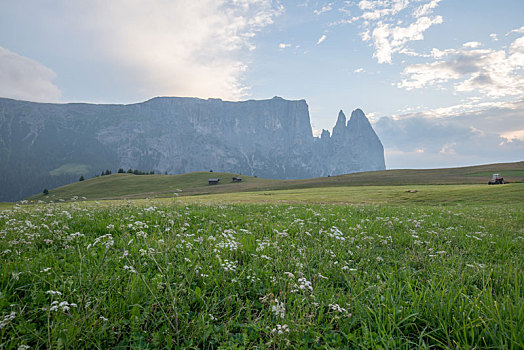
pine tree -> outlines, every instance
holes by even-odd
[[[124,169],[120,168],[118,169],[118,173],[124,173]]]
[[[43,192],[44,195],[48,195],[49,193],[48,189],[44,189]]]
[[[84,181],[84,176],[82,175],[79,179],[79,181]]]

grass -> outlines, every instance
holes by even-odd
[[[240,176],[244,180],[240,183],[232,183],[232,178],[239,174],[210,172],[197,172],[180,175],[148,175],[116,174],[97,177],[57,188],[49,191],[49,195],[38,194],[28,199],[33,200],[69,200],[74,197],[92,199],[113,199],[142,198],[158,196],[170,196],[182,189],[184,195],[220,192],[230,192],[252,188],[256,186],[278,182],[278,180],[269,180],[246,176]],[[219,185],[208,185],[208,178],[221,178]]]
[[[271,180],[245,176],[242,183],[231,183],[231,178],[239,174],[201,172],[179,175],[146,175],[117,174],[106,176],[102,176],[50,190],[49,195],[45,196],[41,193],[28,199],[32,200],[42,200],[46,201],[69,200],[74,197],[83,198],[90,200],[165,197],[171,197],[177,189],[183,190],[178,195],[185,196],[225,193],[282,190],[358,186],[392,186],[450,184],[487,184],[493,173],[500,173],[508,182],[524,182],[524,162],[515,162],[458,168],[442,169],[404,170],[392,170],[358,173],[337,176],[298,180]],[[209,186],[207,180],[212,177],[217,177],[221,179],[220,185]]]
[[[524,347],[524,294],[522,289],[524,274],[524,209],[521,183],[507,186],[417,186],[418,193],[395,192],[394,188],[334,188],[233,194],[254,201],[267,197],[312,202],[362,195],[396,200],[394,204],[223,204],[206,205],[185,203],[189,200],[227,198],[227,194],[155,200],[91,202],[18,206],[0,213],[0,348],[10,349],[26,345],[35,348],[187,348],[234,349],[276,348],[461,349],[516,349]],[[497,201],[507,197],[511,204],[490,205],[490,195]],[[441,206],[443,196],[458,203]],[[464,200],[467,195],[477,196],[472,200]],[[323,191],[332,190],[322,199]],[[416,204],[417,195],[424,200]]]
[[[122,174],[100,177],[49,191],[51,195],[32,197],[49,203],[27,205],[0,203],[0,315],[0,349],[33,348],[163,348],[253,349],[280,348],[448,349],[522,349],[524,329],[524,182],[490,187],[484,183],[486,173],[520,174],[524,162],[488,166],[433,170],[400,170],[293,181],[267,180],[243,176],[244,183],[207,186],[208,177],[229,179],[236,174],[203,172],[176,176],[155,175],[141,176]]]
[[[320,204],[324,203],[355,204],[378,203],[399,204],[419,204],[423,205],[446,204],[450,205],[461,204],[482,204],[498,206],[517,205],[522,203],[524,199],[524,182],[504,185],[495,186],[481,185],[422,185],[400,186],[355,186],[267,191],[228,193],[186,197],[181,198],[186,202],[213,203],[313,203]]]
[[[4,202],[0,202],[0,210],[9,209],[13,207],[15,205],[12,203]]]

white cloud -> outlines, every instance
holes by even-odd
[[[435,9],[438,5],[441,0],[433,0],[428,3],[420,6],[416,8],[413,14],[414,17],[420,17],[428,15],[432,13],[433,9]]]
[[[323,42],[327,37],[326,35],[322,35],[319,39],[318,38],[317,45]]]
[[[493,33],[489,35],[490,37],[493,41],[497,41],[499,40],[498,37],[496,33]]]
[[[391,57],[394,52],[398,52],[402,50],[404,46],[408,41],[423,40],[423,32],[430,28],[434,24],[439,24],[443,21],[441,16],[437,16],[433,18],[427,17],[419,17],[416,22],[411,24],[407,27],[397,27],[386,24],[379,23],[373,31],[371,38],[372,37],[376,51],[373,56],[377,59],[379,63],[391,63],[392,59]]]
[[[410,65],[404,69],[403,74],[408,77],[401,81],[397,86],[408,90],[421,88],[433,85],[438,85],[449,82],[454,84],[453,88],[458,92],[475,92],[485,96],[493,97],[524,96],[524,73],[522,69],[524,65],[524,37],[520,37],[513,42],[508,49],[495,50],[491,49],[476,49],[477,43],[466,45],[460,50],[450,49],[442,51],[434,49],[432,54],[436,61],[427,63]]]
[[[333,3],[330,3],[324,6],[319,10],[314,10],[314,13],[317,15],[319,15],[323,13],[331,11],[333,8]]]
[[[39,102],[57,102],[61,96],[61,90],[52,82],[56,76],[55,72],[38,62],[10,51],[0,46],[0,97],[34,101]]]
[[[482,44],[482,43],[474,41],[470,41],[472,42],[467,42],[463,44],[463,47],[468,48],[477,48],[483,45]]]
[[[501,137],[507,140],[507,142],[513,142],[516,140],[524,141],[524,129],[522,130],[516,130],[512,131],[504,132],[500,134]]]
[[[522,26],[522,27],[514,29],[507,33],[506,36],[507,36],[514,33],[520,34],[524,34],[524,26]]]
[[[359,69],[355,69],[354,72],[357,73],[361,73],[365,71],[364,68],[357,68]]]
[[[287,48],[291,46],[291,44],[287,43],[280,43],[279,46],[280,49],[284,49]]]
[[[245,55],[249,50],[254,50],[253,37],[263,28],[273,23],[274,18],[282,12],[282,7],[271,0],[179,0],[175,1],[117,0],[111,1],[97,0],[86,5],[78,4],[70,14],[82,23],[85,34],[98,40],[93,44],[98,57],[103,60],[109,61],[129,73],[131,80],[136,83],[144,97],[163,95],[206,97],[217,97],[236,100],[245,95],[248,88],[243,82],[243,74],[247,68]]]
[[[361,14],[353,17],[346,21],[338,21],[333,23],[343,23],[360,21],[363,30],[360,34],[363,41],[372,41],[375,51],[373,56],[380,63],[392,63],[392,54],[399,53],[414,56],[420,55],[406,47],[407,43],[411,41],[420,40],[424,39],[423,33],[433,25],[443,23],[443,18],[440,16],[430,16],[441,0],[377,0],[373,1],[363,0],[358,3],[358,7],[362,12]],[[411,17],[404,16],[401,12],[411,12]],[[410,4],[421,4],[416,6],[410,6]]]

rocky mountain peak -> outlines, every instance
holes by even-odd
[[[368,119],[365,115],[363,111],[360,109],[355,109],[352,113],[350,118],[347,124],[348,127],[360,129],[361,128],[372,128],[372,127]]]
[[[346,117],[342,110],[340,110],[338,116],[337,121],[333,129],[332,136],[337,138],[342,135],[344,134],[346,126]]]
[[[332,133],[323,129],[320,139],[313,137],[308,107],[305,100],[291,101],[278,97],[266,100],[254,100],[234,102],[217,99],[207,99],[172,97],[157,97],[145,102],[126,105],[64,104],[42,104],[0,98],[0,194],[0,201],[21,199],[39,191],[75,181],[79,176],[90,177],[107,169],[128,168],[177,174],[210,169],[278,179],[306,178],[370,170],[385,169],[383,147],[361,109],[353,111],[349,122],[341,109]]]

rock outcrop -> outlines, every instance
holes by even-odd
[[[277,97],[269,100],[234,102],[211,99],[160,97],[142,103],[127,105],[65,104],[47,104],[0,99],[0,200],[16,200],[52,187],[74,181],[81,175],[89,177],[106,169],[128,168],[169,173],[173,174],[205,170],[226,171],[268,178],[292,179],[332,175],[361,171],[385,169],[383,146],[363,112],[358,109],[353,112],[348,123],[342,110],[332,133],[324,130],[320,138],[313,137],[307,103],[303,100],[290,101]]]

